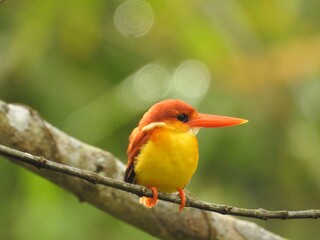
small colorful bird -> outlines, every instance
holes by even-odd
[[[195,172],[198,164],[198,144],[196,135],[201,127],[208,128],[230,126],[246,123],[248,120],[237,118],[198,113],[191,105],[179,100],[169,99],[154,104],[143,116],[138,125],[132,132],[129,138],[129,143],[127,152],[128,156],[128,161],[124,179],[125,182],[146,186],[153,191],[153,198],[143,197],[140,198],[140,203],[150,208],[156,205],[158,200],[158,191],[168,193],[178,192],[181,200],[179,211],[184,208],[186,201],[184,189]]]

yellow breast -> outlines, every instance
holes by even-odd
[[[160,191],[170,193],[177,191],[177,189],[183,189],[188,183],[196,170],[198,162],[198,145],[196,137],[189,131],[177,131],[173,128],[169,127],[162,127],[154,129],[150,139],[142,148],[140,153],[137,157],[135,163],[136,182],[140,185],[155,187]]]

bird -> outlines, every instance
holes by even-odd
[[[154,207],[158,201],[158,192],[170,193],[174,193],[178,192],[180,199],[179,213],[186,205],[186,196],[184,189],[191,179],[197,169],[198,163],[198,143],[196,135],[201,128],[210,128],[230,126],[246,123],[249,120],[239,118],[199,113],[190,105],[178,99],[167,99],[156,103],[145,113],[139,122],[138,126],[134,128],[129,137],[129,142],[127,150],[128,160],[124,176],[125,182],[144,186],[152,190],[153,197],[141,197],[139,202],[148,208]]]

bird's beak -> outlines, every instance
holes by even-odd
[[[191,128],[199,128],[203,127],[207,128],[222,127],[230,126],[247,123],[249,121],[247,120],[238,118],[230,117],[225,116],[213,115],[198,113],[198,115],[187,123]]]

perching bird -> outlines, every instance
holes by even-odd
[[[195,172],[198,164],[198,144],[196,136],[200,128],[204,127],[208,128],[229,126],[246,123],[247,120],[236,118],[221,116],[198,113],[192,106],[182,101],[169,99],[154,104],[143,116],[138,125],[132,132],[129,138],[129,143],[127,152],[128,156],[128,161],[124,179],[125,182],[132,183],[145,186],[151,189],[153,193],[153,198],[141,197],[139,202],[149,208],[157,205],[158,192],[173,193],[178,191],[181,199],[179,212],[184,208],[186,199],[184,189]]]

